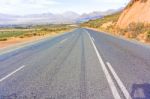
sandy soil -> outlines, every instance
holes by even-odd
[[[117,23],[117,27],[118,26],[121,28],[126,28],[129,24],[134,22],[136,23],[140,22],[145,23],[150,23],[150,0],[145,1],[147,2],[142,2],[142,0],[137,0],[139,1],[134,2],[134,4],[130,7],[124,10],[119,19]]]
[[[5,41],[0,41],[0,48],[5,48],[16,44],[23,43],[31,41],[33,41],[46,37],[50,36],[54,36],[57,34],[55,34],[51,35],[39,36],[30,37],[26,38],[10,38],[9,40]]]

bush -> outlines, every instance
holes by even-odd
[[[143,33],[147,30],[146,29],[143,23],[133,23],[129,24],[128,28],[124,29],[124,32],[130,32],[134,39],[135,37],[136,39],[137,35],[141,34],[139,33]]]
[[[50,29],[46,28],[42,28],[41,31],[48,31]]]
[[[0,38],[0,41],[7,41],[7,38]]]
[[[131,23],[130,25],[129,23],[128,30],[131,31],[138,33],[142,32],[144,28],[144,24],[142,23]]]
[[[35,35],[32,33],[27,33],[22,36],[28,37],[31,37]]]
[[[147,37],[149,41],[150,39],[150,29],[147,33]]]

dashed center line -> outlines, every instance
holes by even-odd
[[[1,82],[5,80],[11,76],[25,67],[25,65],[22,66],[9,74],[4,77],[0,79],[0,83]]]

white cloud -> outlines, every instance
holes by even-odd
[[[0,5],[11,5],[24,4],[49,4],[52,5],[57,4],[59,3],[53,0],[0,0]]]
[[[59,3],[53,0],[25,0],[27,1],[22,0],[22,3],[32,4],[41,5],[54,5],[59,4]]]
[[[0,0],[0,4],[1,10],[0,8],[0,13],[16,14],[27,14],[38,13],[38,11],[41,12],[43,12],[52,6],[58,5],[60,3],[53,0]]]
[[[110,9],[119,8],[126,4],[130,0],[0,0],[0,13],[15,14],[30,14],[51,12],[54,13],[60,13],[68,10],[70,11],[74,11],[80,13],[92,11],[101,11]]]

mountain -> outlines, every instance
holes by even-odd
[[[105,16],[110,15],[114,13],[118,12],[122,10],[122,8],[118,8],[120,9],[112,9],[105,11],[102,12],[98,11],[100,12],[96,11],[98,12],[94,11],[96,12],[86,13],[82,14],[77,20],[77,23],[88,22],[86,21],[98,19],[101,18],[103,18]]]
[[[10,15],[0,14],[0,25],[9,24],[46,24],[51,23],[55,24],[64,23],[72,23],[76,21],[73,21],[77,18],[78,18],[79,15],[75,13],[71,12],[66,12],[62,14],[54,14],[50,13],[38,14],[29,15],[21,16],[16,16]]]
[[[129,26],[129,24],[134,23],[148,23],[149,25],[150,21],[150,0],[132,0],[124,10],[121,15],[117,23],[117,26],[121,28],[125,28]]]
[[[14,21],[15,18],[18,18],[18,16],[13,15],[1,14],[0,15],[0,24],[4,24],[11,23],[13,21]]]
[[[110,11],[100,12],[96,12],[81,14],[81,15],[74,12],[69,11],[61,14],[46,13],[40,14],[35,14],[22,16],[14,15],[0,14],[0,26],[5,25],[10,25],[27,24],[34,24],[32,25],[37,24],[65,24],[78,23],[83,22],[94,19],[101,18],[106,15],[116,12],[116,10],[108,10]]]
[[[76,21],[78,23],[89,21],[89,20],[94,19],[102,18],[104,16],[100,13],[102,12],[94,12],[90,13],[85,13],[80,16]]]

